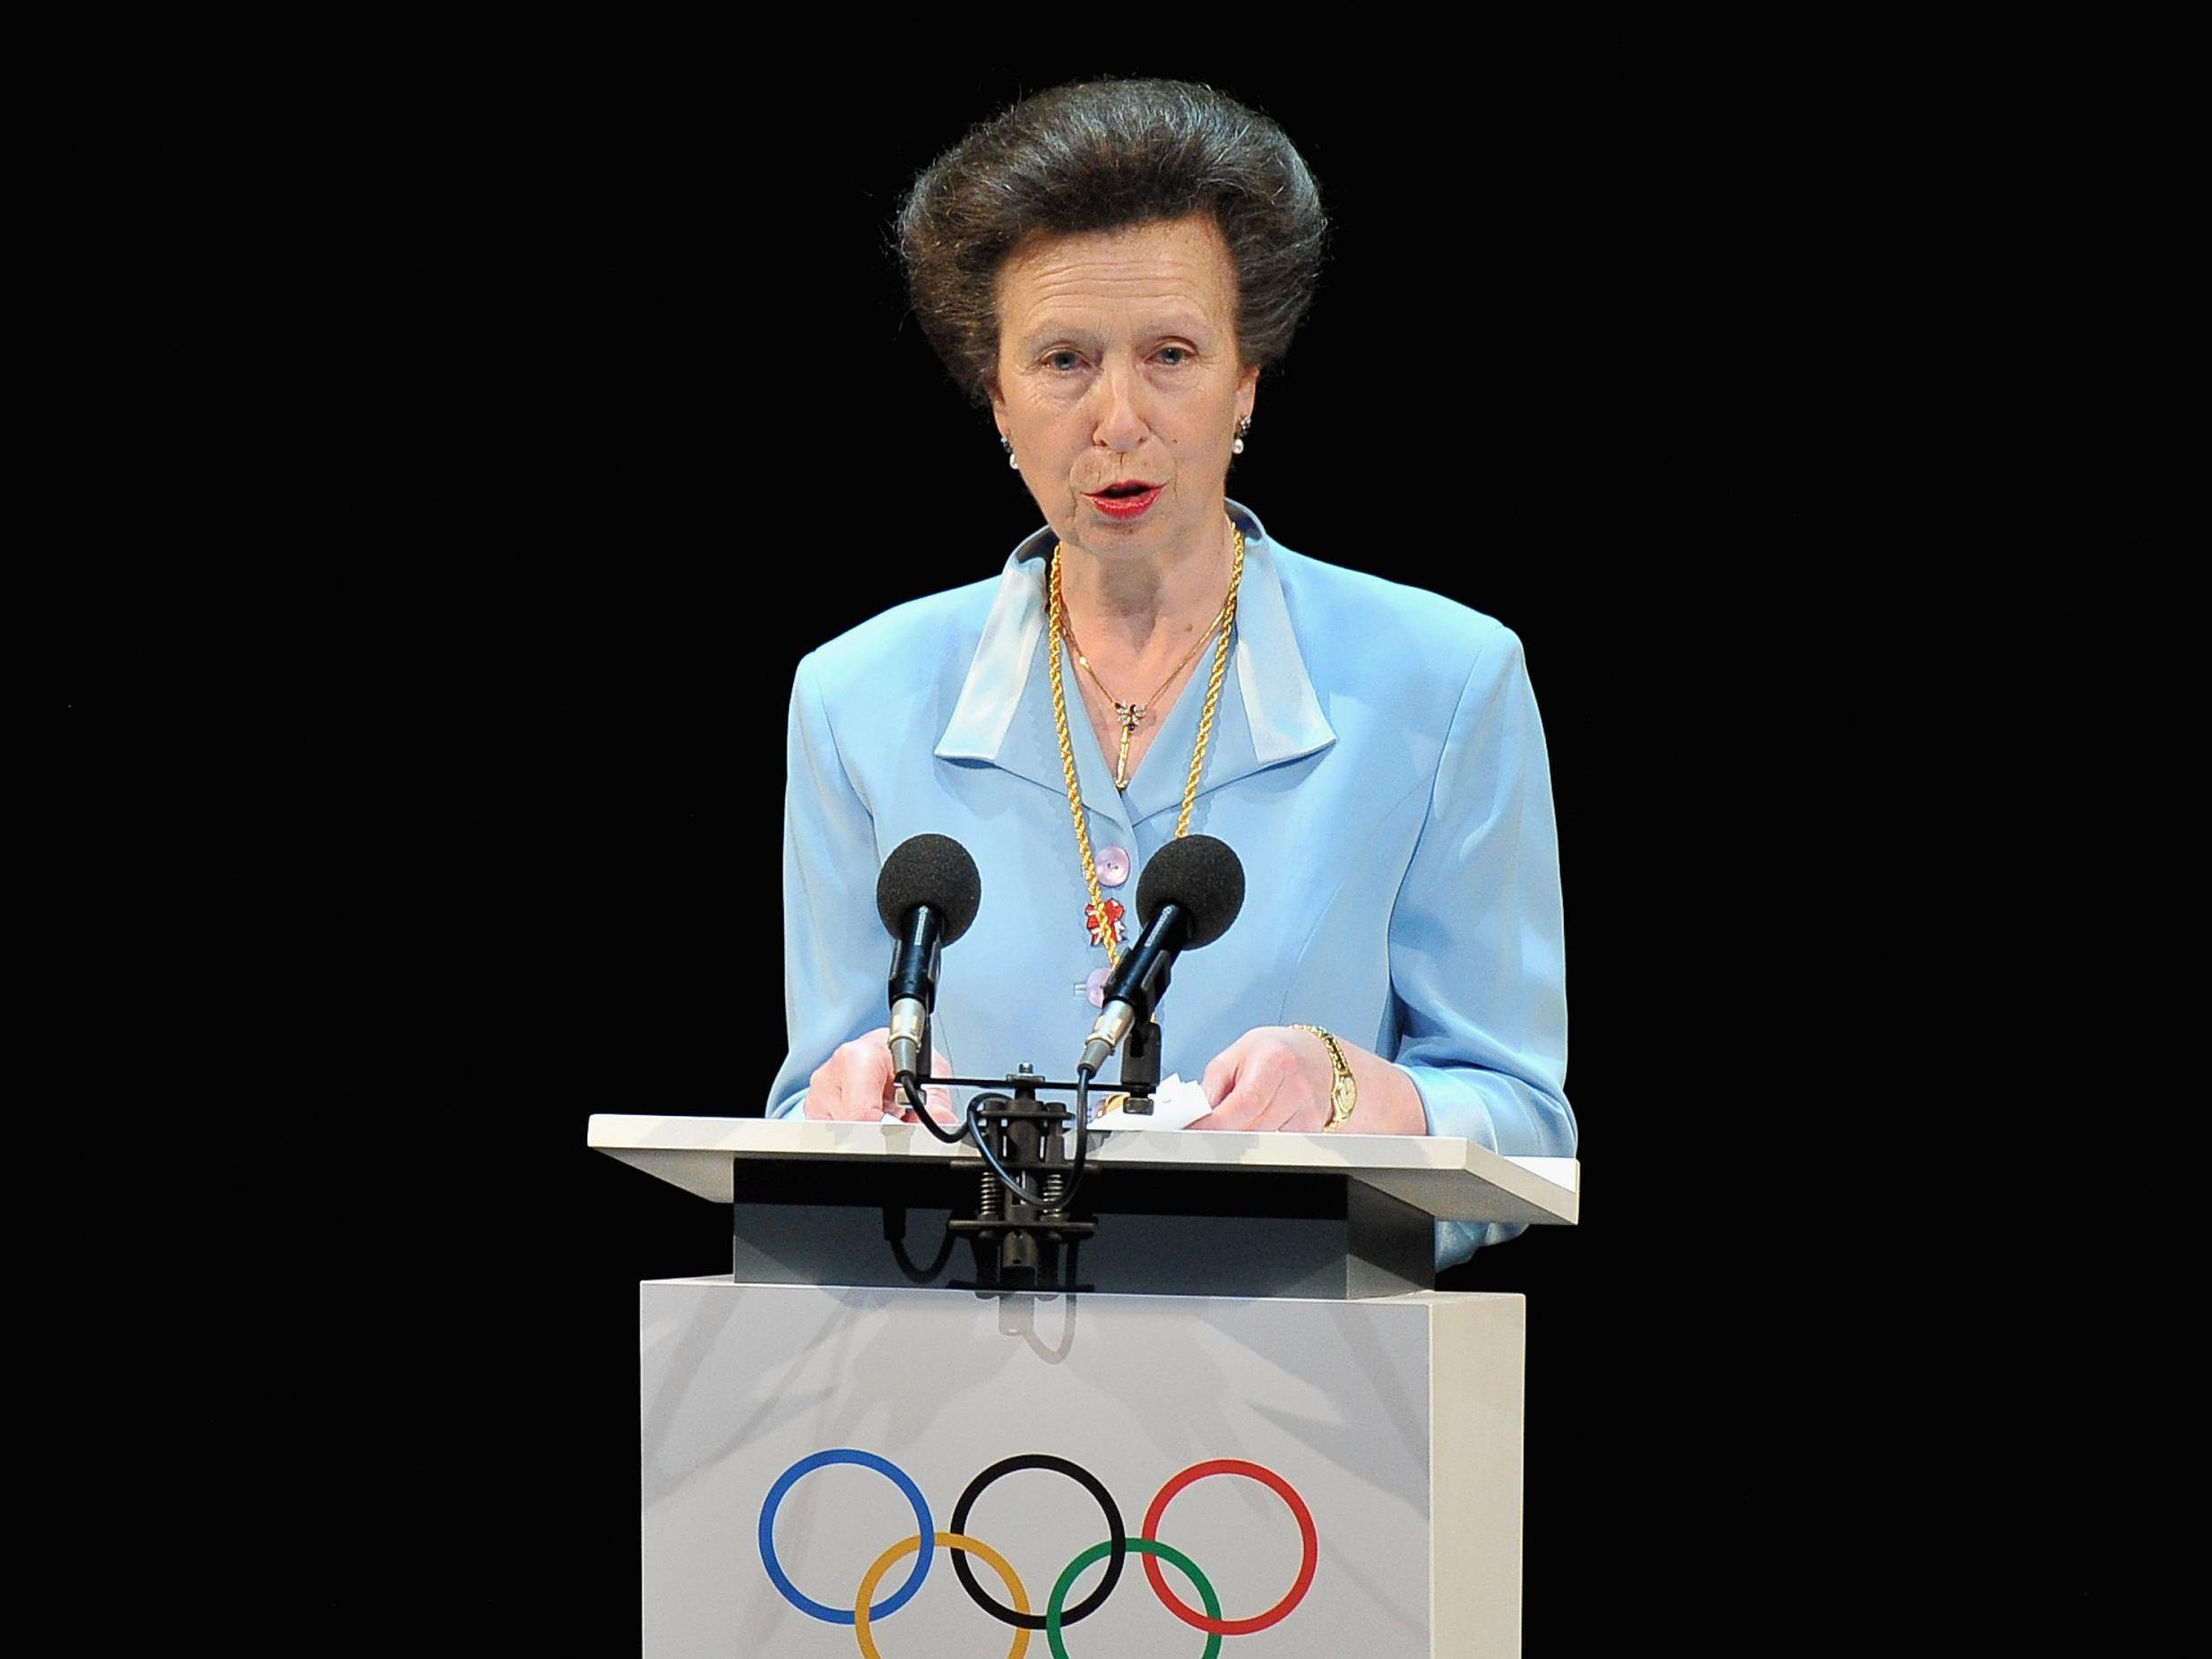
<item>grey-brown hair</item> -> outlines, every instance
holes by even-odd
[[[1279,359],[1310,307],[1326,239],[1326,220],[1314,180],[1301,157],[1275,123],[1211,88],[1169,80],[1076,82],[1033,95],[970,133],[922,172],[902,204],[895,227],[912,306],[924,333],[962,388],[982,401],[995,381],[998,345],[995,286],[1000,267],[1031,237],[1121,229],[1204,212],[1223,235],[1238,282],[1237,345],[1242,363],[1266,367]]]

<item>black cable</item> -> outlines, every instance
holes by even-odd
[[[1024,1203],[1043,1213],[1051,1214],[1051,1208],[1042,1197],[1033,1193],[1002,1163],[981,1128],[978,1113],[978,1105],[981,1096],[972,1098],[967,1118],[968,1129],[972,1133],[977,1149],[998,1179]]]
[[[1073,1202],[1086,1168],[1087,1138],[1087,1089],[1091,1076],[1079,1067],[1077,1072],[1076,1117],[1077,1136],[1076,1152],[1067,1183],[1057,1205],[1050,1205],[1033,1195],[1005,1170],[989,1146],[975,1119],[973,1102],[971,1106],[971,1126],[975,1131],[976,1145],[1001,1180],[1018,1194],[1024,1202],[1048,1214],[1065,1214]]]
[[[945,1233],[936,1257],[927,1270],[917,1268],[904,1248],[905,1224],[905,1206],[886,1205],[884,1211],[884,1231],[896,1264],[910,1282],[920,1284],[932,1283],[949,1260],[955,1245],[955,1236],[949,1229]]]
[[[927,1110],[921,1089],[914,1078],[903,1075],[899,1080],[911,1110],[938,1140],[952,1145],[972,1136],[978,1150],[998,1179],[1023,1202],[1044,1214],[1065,1214],[1083,1179],[1087,1162],[1087,1089],[1093,1075],[1079,1067],[1076,1085],[1076,1145],[1069,1180],[1057,1205],[1050,1205],[1007,1169],[989,1143],[981,1128],[977,1110],[977,1097],[972,1098],[964,1125],[956,1131],[948,1131],[938,1124]]]
[[[1093,1073],[1078,1067],[1076,1078],[1076,1143],[1071,1175],[1067,1192],[1067,1202],[1072,1203],[1075,1193],[1081,1184],[1085,1171],[1088,1137],[1087,1090]]]
[[[955,1131],[948,1131],[938,1124],[927,1109],[923,1093],[912,1075],[902,1074],[900,1081],[908,1098],[909,1108],[937,1138],[947,1144],[956,1144],[967,1136],[972,1128],[972,1123]]]

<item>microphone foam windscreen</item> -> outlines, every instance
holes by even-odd
[[[886,929],[895,937],[902,933],[904,920],[918,905],[929,905],[941,918],[940,944],[949,945],[961,938],[971,927],[981,901],[980,875],[972,856],[960,843],[943,834],[927,834],[910,838],[894,849],[881,868],[877,892],[877,910]]]
[[[1175,903],[1188,916],[1190,931],[1182,948],[1196,949],[1221,937],[1235,920],[1244,899],[1245,877],[1240,860],[1226,843],[1212,836],[1195,834],[1169,842],[1148,861],[1140,882],[1137,901],[1140,920],[1148,927],[1162,904]]]

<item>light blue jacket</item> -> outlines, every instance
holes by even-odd
[[[1544,742],[1517,637],[1497,621],[1441,597],[1307,558],[1269,540],[1255,515],[1231,502],[1249,544],[1232,654],[1190,830],[1226,841],[1243,860],[1249,890],[1239,920],[1220,940],[1180,957],[1161,1008],[1163,1071],[1194,1080],[1229,1042],[1256,1026],[1309,1022],[1395,1060],[1418,1085],[1433,1133],[1468,1137],[1510,1155],[1572,1155],[1577,1128],[1563,1092],[1566,1040],[1561,909],[1554,821]],[[772,1118],[799,1110],[809,1075],[839,1044],[885,1023],[889,941],[873,903],[880,863],[906,837],[934,831],[965,845],[982,875],[982,904],[970,934],[945,952],[932,1039],[963,1076],[997,1076],[1027,1060],[1046,1076],[1067,1077],[1095,1016],[1085,981],[1106,959],[1084,929],[1085,893],[1050,706],[1044,583],[1053,536],[1047,529],[1018,546],[998,577],[896,607],[819,648],[799,664],[791,708],[783,871],[788,1052],[766,1109]],[[1124,796],[1079,709],[1070,724],[1093,846],[1128,852],[1128,939],[1137,933],[1135,897],[1145,860],[1172,836],[1203,699],[1205,664],[1173,704]],[[1518,1228],[1443,1225],[1439,1262],[1456,1261]]]

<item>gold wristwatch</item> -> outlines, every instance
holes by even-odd
[[[1319,1038],[1327,1049],[1334,1071],[1331,1096],[1332,1114],[1323,1132],[1338,1131],[1352,1116],[1357,1102],[1357,1090],[1355,1079],[1336,1040],[1330,1033],[1318,1026],[1302,1023],[1293,1023],[1296,1028],[1309,1032]]]

